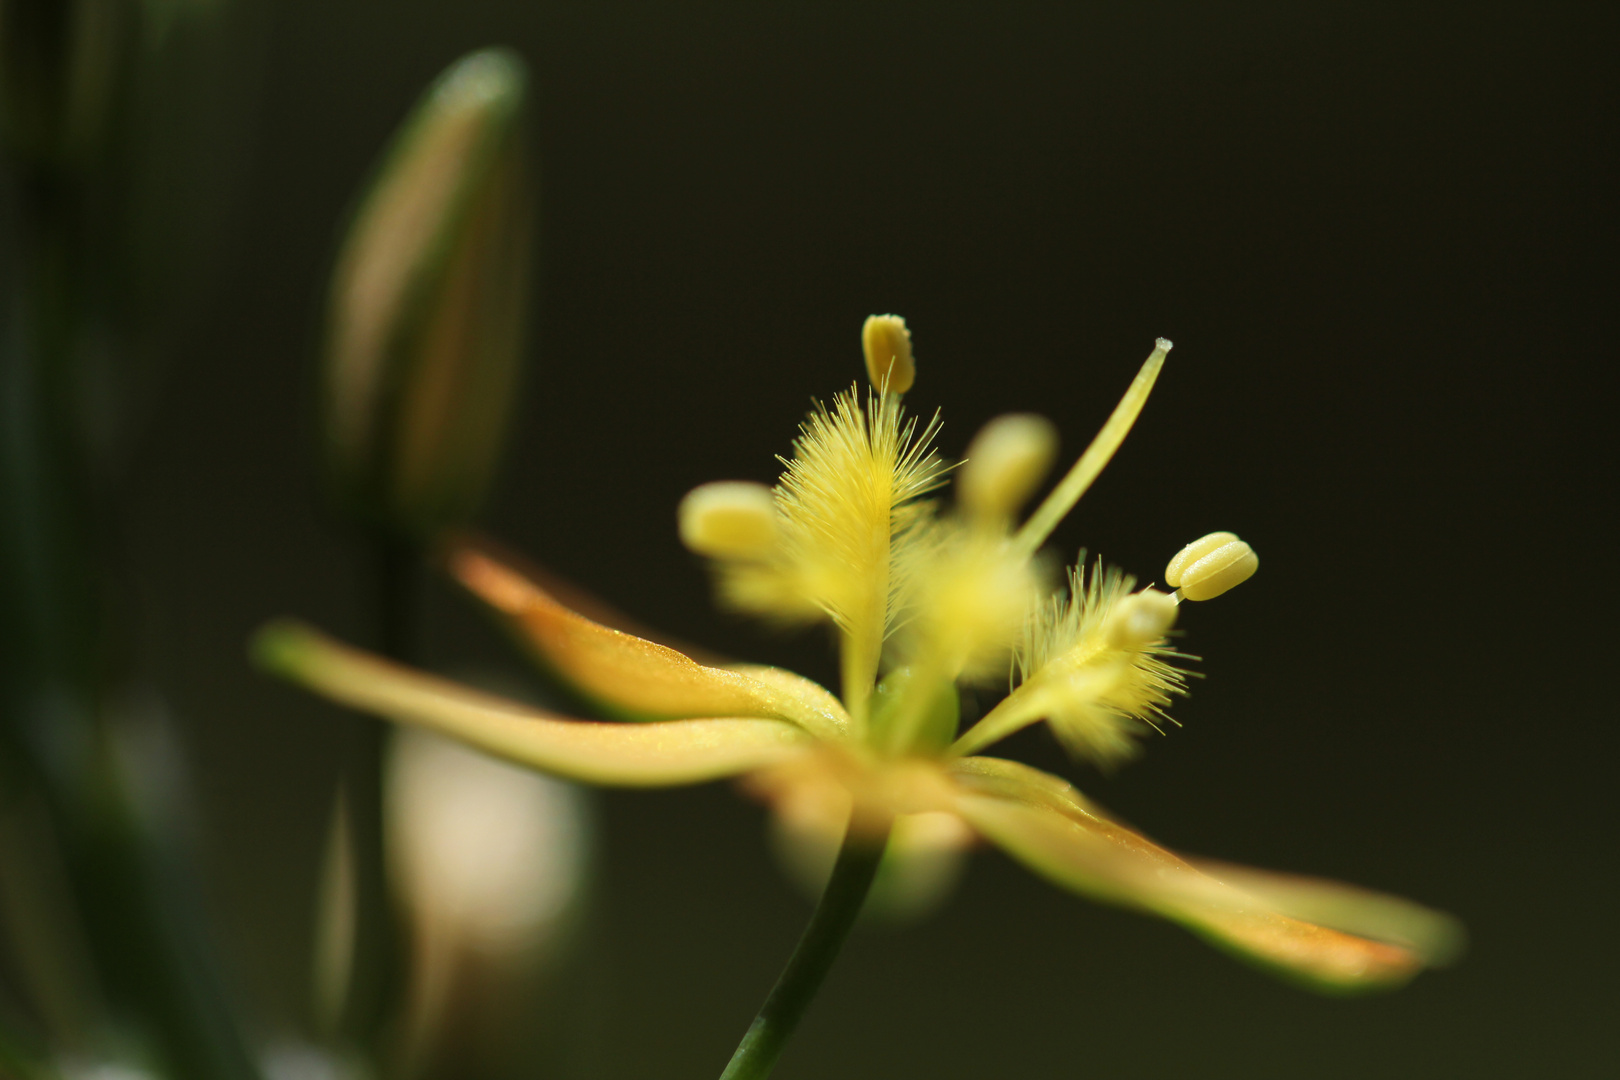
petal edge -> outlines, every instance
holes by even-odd
[[[1323,881],[1309,881],[1312,896],[1338,898],[1349,917],[1335,920],[1343,930],[1297,918],[1269,896],[1259,895],[1214,876],[1127,828],[1083,810],[1077,815],[1053,803],[1051,795],[1034,788],[1026,797],[977,793],[965,786],[956,809],[974,828],[1038,874],[1059,885],[1107,902],[1149,912],[1173,920],[1226,950],[1322,991],[1341,992],[1395,988],[1441,958],[1420,944],[1402,940],[1413,921],[1389,919],[1391,911],[1422,912],[1436,920],[1449,919],[1406,902]],[[1265,880],[1260,871],[1250,880]]]
[[[345,645],[298,623],[275,623],[261,630],[254,641],[255,656],[262,667],[340,704],[438,732],[499,757],[571,779],[616,786],[669,786],[710,781],[779,763],[802,752],[813,740],[797,725],[765,718],[700,718],[628,724],[562,718],[407,668]]]

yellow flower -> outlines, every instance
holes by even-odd
[[[1054,443],[1050,425],[1036,417],[1003,417],[982,431],[958,473],[962,495],[950,510],[930,500],[951,471],[930,447],[939,422],[907,419],[898,390],[915,376],[910,337],[896,316],[870,319],[863,334],[872,389],[844,391],[807,418],[776,488],[730,482],[699,487],[680,506],[680,534],[688,546],[712,559],[724,603],[771,620],[832,623],[841,643],[842,696],[779,668],[705,665],[674,649],[594,622],[477,544],[455,549],[449,565],[462,584],[493,607],[544,666],[620,719],[592,722],[555,716],[391,664],[296,625],[280,624],[261,634],[259,654],[268,667],[339,702],[455,737],[491,753],[555,774],[597,784],[662,787],[735,776],[794,820],[847,817],[851,832],[887,836],[896,822],[941,822],[994,843],[1040,875],[1093,898],[1166,917],[1240,955],[1320,988],[1341,990],[1395,986],[1455,953],[1461,934],[1452,919],[1404,901],[1333,883],[1219,865],[1179,856],[1121,825],[1057,776],[978,752],[1029,724],[1045,720],[1070,752],[1107,767],[1127,759],[1184,685],[1169,639],[1179,601],[1211,598],[1245,579],[1258,563],[1251,550],[1232,534],[1212,534],[1176,556],[1165,577],[1177,593],[1141,590],[1116,570],[1074,568],[1054,592],[1039,548],[1117,450],[1148,396],[1171,344],[1161,340],[1095,441],[1025,521],[1017,513],[1043,477]],[[1011,670],[1015,688],[973,726],[959,733],[958,686],[1002,679]]]

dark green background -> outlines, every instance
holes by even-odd
[[[928,923],[855,939],[780,1070],[780,1077],[1598,1077],[1616,1068],[1610,587],[1613,533],[1596,525],[1612,498],[1614,286],[1614,33],[1598,4],[642,4],[287,0],[265,14],[245,62],[261,72],[231,231],[134,469],[133,537],[148,651],[186,728],[222,938],[245,965],[245,994],[289,1021],[301,1000],[315,869],[340,717],[246,669],[243,642],[261,620],[287,612],[354,634],[356,562],[315,510],[307,455],[314,313],[342,214],[376,153],[425,82],[465,49],[504,42],[533,64],[542,214],[535,354],[509,462],[487,522],[503,539],[670,634],[828,677],[823,638],[764,637],[711,609],[704,573],[673,536],[674,503],[693,484],[723,476],[768,480],[809,400],[857,377],[861,318],[878,310],[907,316],[921,361],[915,406],[943,409],[948,453],[997,411],[1039,409],[1078,453],[1160,334],[1177,344],[1155,398],[1121,454],[1057,537],[1151,578],[1187,539],[1223,527],[1252,540],[1265,565],[1252,584],[1183,618],[1206,678],[1143,760],[1111,778],[1068,766],[1042,731],[1007,748],[1068,776],[1150,834],[1187,851],[1353,880],[1454,910],[1474,936],[1465,962],[1386,998],[1328,1001],[1274,983],[1167,926],[1061,894],[993,853],[976,855],[959,893]],[[720,787],[601,797],[600,957],[573,992],[606,1018],[579,1033],[586,1077],[712,1077],[778,969],[809,910],[769,864],[758,809]],[[505,655],[469,605],[445,589],[435,602],[435,656],[446,664]]]

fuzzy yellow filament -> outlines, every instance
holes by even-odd
[[[818,412],[809,419],[778,489],[778,497],[791,531],[795,562],[806,570],[818,604],[840,628],[843,696],[857,727],[864,725],[868,700],[876,679],[891,612],[894,547],[907,541],[914,511],[906,504],[939,482],[944,466],[925,449],[932,428],[914,441],[914,425],[903,421],[897,397],[888,393],[873,394],[862,409],[852,391],[838,397],[831,412]]]
[[[1134,735],[1155,728],[1172,696],[1183,692],[1184,674],[1169,661],[1177,656],[1165,642],[1177,610],[1171,597],[1153,590],[1131,593],[1132,580],[1115,572],[1085,573],[1077,567],[1071,576],[1069,595],[1056,597],[1032,619],[1018,657],[1022,684],[950,747],[950,754],[972,754],[1043,718],[1072,752],[1105,765],[1120,763],[1135,753]]]
[[[916,422],[905,417],[895,393],[874,389],[863,402],[853,387],[807,417],[775,491],[744,484],[706,485],[694,490],[681,505],[681,533],[691,549],[714,558],[724,598],[737,608],[787,622],[829,619],[840,631],[843,697],[857,731],[863,729],[882,654],[908,573],[919,561],[909,553],[921,537],[926,510],[915,501],[942,481],[946,466],[927,448],[936,425],[917,430]]]

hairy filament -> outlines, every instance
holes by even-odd
[[[917,500],[940,483],[947,467],[930,449],[938,418],[921,427],[904,415],[898,396],[881,388],[867,394],[864,403],[853,387],[807,417],[774,494],[777,520],[770,549],[754,552],[716,552],[723,596],[737,608],[786,621],[827,618],[840,630],[842,693],[858,728],[863,725],[886,639],[893,628],[909,581],[907,551],[929,519],[929,509]]]
[[[1068,597],[1056,596],[1030,623],[1017,659],[1022,683],[950,748],[950,754],[971,754],[1043,718],[1072,753],[1108,766],[1120,762],[1135,754],[1134,736],[1147,729],[1156,729],[1172,696],[1184,692],[1185,673],[1168,661],[1181,657],[1164,641],[1175,611],[1171,598],[1157,592],[1131,593],[1132,579],[1113,571],[1086,574],[1078,566],[1072,573]]]

